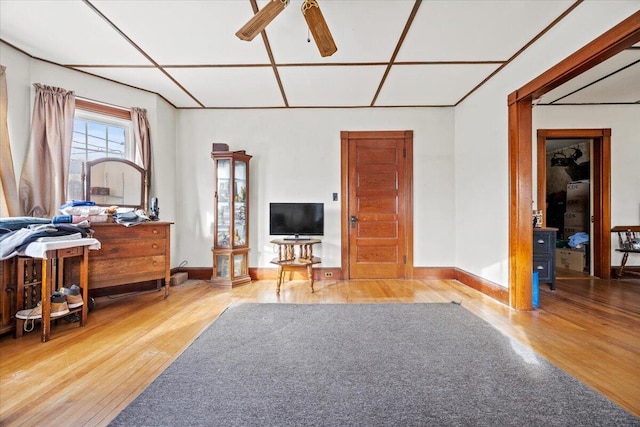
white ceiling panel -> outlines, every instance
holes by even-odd
[[[290,106],[369,106],[385,71],[385,66],[351,66],[347,67],[329,66],[321,67],[280,67],[280,74],[287,97]]]
[[[271,67],[242,67],[240,68],[170,68],[166,70],[173,76],[206,107],[281,107],[285,105]]]
[[[267,36],[271,44],[276,62],[281,63],[340,63],[385,62],[389,61],[399,40],[415,1],[400,0],[394,1],[336,1],[327,0],[319,2],[320,8],[338,49],[336,53],[329,57],[321,57],[313,40],[308,31],[306,21],[301,11],[302,2],[293,0],[290,4],[267,28]],[[254,41],[262,42],[257,37]]]
[[[61,64],[103,65],[108,64],[135,65],[150,65],[149,61],[133,47],[106,22],[82,2],[78,0],[55,1],[43,0],[36,1],[0,0],[0,28],[2,39],[35,57]]]
[[[91,2],[155,61],[161,65],[173,65],[196,64],[200,65],[270,63],[260,36],[251,44],[236,38],[235,33],[254,14],[249,1],[233,0],[217,0],[213,1],[193,0],[176,1],[158,0],[141,0],[119,1],[94,0]]]
[[[575,103],[580,104],[589,103],[594,99],[598,99],[598,103],[640,103],[640,63],[637,63],[633,66],[625,69],[617,73],[616,77],[603,79],[587,86],[580,90],[561,99],[558,103]]]
[[[493,61],[507,60],[570,6],[573,2],[569,0],[540,1],[470,0],[457,0],[455,1],[426,1],[422,3],[411,29],[398,56],[397,61]]]
[[[559,87],[547,93],[538,102],[542,104],[553,103],[588,103],[596,99],[600,102],[640,102],[640,52],[638,48],[624,51],[578,76]]]
[[[159,70],[155,68],[139,68],[135,69],[127,68],[100,68],[82,67],[77,69],[115,81],[156,93],[160,94],[168,101],[177,107],[198,107],[199,105],[164,74]]]
[[[454,105],[488,75],[496,69],[498,65],[429,65],[409,66],[397,65],[392,67],[385,84],[375,105],[382,106],[413,105],[444,105],[449,106]]]
[[[260,34],[250,43],[239,39],[234,35],[254,14],[251,0],[0,0],[0,43],[5,42],[29,55],[64,67],[75,68],[130,86],[157,93],[178,108],[261,108],[370,106],[387,66],[392,66],[374,106],[425,106],[454,105],[495,69],[521,51],[551,23],[559,18],[560,30],[566,30],[565,21],[572,27],[588,10],[592,19],[609,12],[620,14],[620,6],[635,11],[637,1],[585,1],[566,17],[562,15],[576,0],[317,0],[338,49],[334,56],[321,57],[301,12],[302,0],[293,0],[266,28],[267,46]],[[582,89],[563,102],[635,102],[639,98],[634,90],[640,78],[636,66],[595,84],[591,84],[640,55],[633,49],[565,84],[543,98],[547,103],[575,90]],[[286,102],[278,85],[274,66],[280,75]],[[256,0],[259,10],[271,0]],[[620,91],[613,80],[618,80],[627,87]],[[407,23],[411,23],[406,36],[401,38]],[[402,40],[397,57],[392,56]],[[12,49],[2,43],[2,49]]]

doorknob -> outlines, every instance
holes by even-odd
[[[351,224],[351,228],[355,228],[356,227],[357,217],[354,215],[352,215],[350,219]]]

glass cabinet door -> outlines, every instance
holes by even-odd
[[[228,159],[217,160],[217,198],[216,245],[218,247],[230,247],[231,243],[231,191],[231,161]]]
[[[246,254],[236,254],[233,259],[234,263],[234,276],[237,277],[248,274],[247,269]]]
[[[215,278],[230,278],[229,271],[229,259],[228,255],[216,255]]]
[[[247,199],[247,166],[245,161],[234,160],[234,189],[235,193],[234,200],[234,246],[246,246],[247,242],[247,217],[246,213]]]

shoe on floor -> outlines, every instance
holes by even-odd
[[[61,292],[55,291],[57,292],[52,293],[51,298],[51,318],[59,317],[63,316],[69,313],[69,308],[68,304],[66,300],[66,296]]]
[[[69,309],[66,301],[63,294],[56,295],[56,293],[53,293],[51,299],[51,312],[50,317],[55,318],[64,316],[69,313]],[[16,313],[15,317],[22,320],[41,319],[42,317],[42,307],[40,302],[36,307],[29,309],[21,310]],[[62,295],[62,298],[59,296]]]
[[[42,317],[42,310],[41,303],[39,302],[36,307],[30,309],[26,309],[18,311],[15,316],[16,318],[24,320],[37,319],[41,319]]]
[[[72,309],[80,307],[84,304],[82,297],[81,289],[78,285],[74,284],[69,288],[61,288],[57,291],[64,294],[66,299],[67,304],[69,309]]]
[[[42,307],[40,301],[36,307],[19,311],[14,315],[18,319],[25,320],[23,327],[24,331],[29,332],[33,330],[35,325],[35,320],[42,319]],[[54,292],[51,296],[51,303],[50,305],[51,309],[50,318],[56,318],[66,316],[69,312],[68,306],[64,294],[59,292]]]

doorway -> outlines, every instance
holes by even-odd
[[[537,133],[537,191],[538,209],[542,210],[546,225],[559,228],[559,239],[568,243],[569,237],[581,231],[587,232],[589,240],[589,253],[586,258],[590,263],[589,274],[605,279],[610,277],[611,238],[610,231],[610,153],[611,129],[539,129]],[[550,190],[550,183],[546,180],[549,175],[548,165],[555,169],[554,163],[567,171],[568,179],[576,184],[567,186],[565,194],[565,211],[561,215],[564,220],[568,215],[567,224],[550,224],[549,220],[554,214],[547,209],[551,206],[547,194],[556,193],[557,188]],[[547,162],[547,148],[552,144],[556,144],[552,151],[552,162]],[[586,206],[582,203],[584,196],[591,198],[591,203]],[[567,257],[575,256],[571,252],[567,252]],[[554,153],[557,161],[553,161]],[[583,184],[586,179],[588,184]]]
[[[640,12],[637,12],[517,90],[508,95],[509,185],[509,305],[518,310],[532,310],[532,289],[531,285],[532,269],[531,261],[533,253],[531,212],[532,200],[532,106],[533,100],[640,41]],[[604,236],[594,236],[602,254],[610,253],[611,248],[603,246]],[[596,250],[594,246],[594,271],[597,267]],[[609,224],[603,225],[600,231],[608,225],[610,231],[610,218],[603,217],[603,221],[609,220]],[[607,213],[607,208],[598,205],[597,209]],[[599,257],[599,260],[610,259],[610,255]],[[610,199],[603,199],[603,203],[610,204]],[[603,171],[594,171],[596,175]]]
[[[413,131],[342,131],[341,135],[342,217],[342,276],[347,279],[403,279],[412,277],[413,259],[412,149]]]

